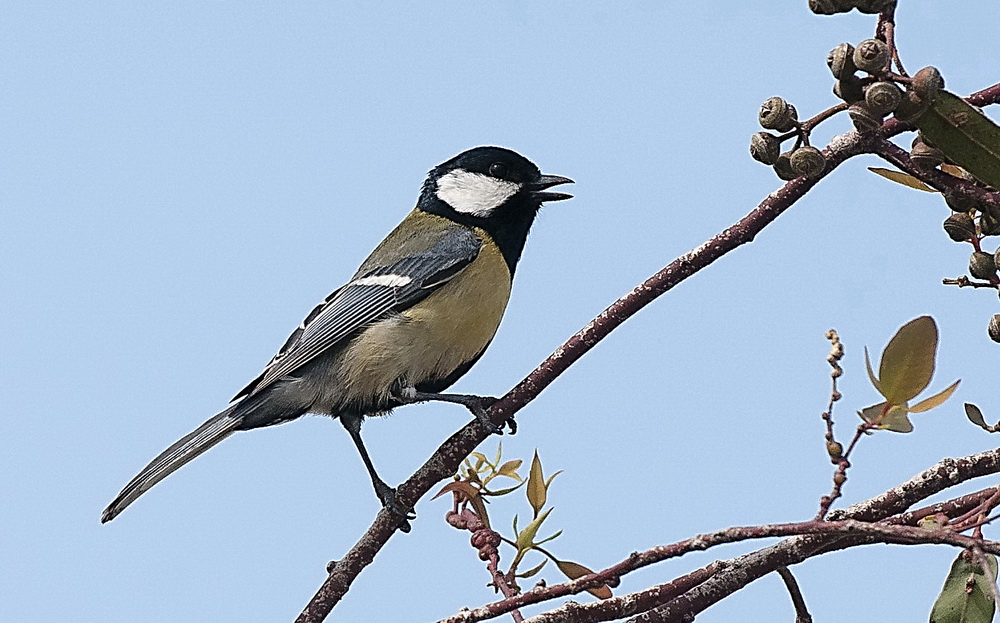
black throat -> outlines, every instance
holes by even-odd
[[[529,231],[541,205],[527,197],[514,199],[503,206],[487,218],[483,218],[456,211],[425,188],[417,207],[421,210],[444,217],[461,224],[482,229],[487,232],[499,249],[507,265],[512,277],[525,245]]]

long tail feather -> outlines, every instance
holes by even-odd
[[[105,523],[113,519],[140,496],[156,484],[175,471],[233,433],[242,421],[244,417],[234,415],[238,404],[214,416],[190,433],[176,442],[154,459],[136,476],[129,482],[103,512],[101,522]]]

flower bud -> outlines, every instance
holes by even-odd
[[[924,169],[932,169],[943,163],[945,157],[942,151],[929,145],[918,136],[913,142],[910,152],[910,157],[913,163],[917,166]]]
[[[958,212],[966,213],[973,209],[977,206],[977,202],[963,193],[952,190],[944,190],[943,195],[946,203],[953,211]]]
[[[853,57],[854,64],[858,69],[873,74],[882,72],[887,68],[889,60],[889,50],[886,43],[878,39],[866,39],[859,44],[855,50]]]
[[[918,97],[911,89],[907,91],[899,104],[894,111],[895,117],[901,121],[908,123],[916,121],[929,107],[929,103]]]
[[[833,93],[842,100],[848,103],[854,103],[863,100],[865,96],[861,80],[852,74],[836,81],[833,88]]]
[[[875,14],[880,12],[888,5],[891,0],[854,0],[855,7],[859,12],[867,14]]]
[[[990,320],[988,326],[988,334],[991,340],[1000,343],[1000,314],[995,314]]]
[[[780,132],[786,132],[790,130],[794,127],[797,120],[797,114],[795,108],[781,97],[771,97],[762,104],[759,114],[759,121],[762,127]]]
[[[975,225],[971,216],[967,213],[954,213],[945,220],[943,224],[943,228],[951,239],[956,242],[964,242],[973,238],[976,234]]]
[[[842,80],[853,75],[857,69],[853,62],[854,47],[849,43],[844,42],[840,44],[828,53],[827,63],[835,79]]]
[[[826,166],[826,162],[825,158],[818,148],[810,146],[803,146],[793,152],[790,157],[790,165],[792,170],[799,175],[807,177],[813,177],[817,176],[823,172]]]
[[[911,83],[910,88],[920,99],[930,104],[934,102],[938,93],[944,86],[944,81],[938,69],[932,66],[928,66],[921,69],[914,75]]]
[[[1000,235],[1000,220],[991,214],[983,211],[980,216],[979,223],[980,233],[984,236],[995,236]]]
[[[990,280],[996,277],[996,266],[993,255],[985,252],[976,251],[970,256],[969,270],[970,274],[977,279]]]
[[[756,160],[767,165],[774,165],[780,154],[780,149],[781,143],[776,136],[766,132],[757,132],[751,136],[750,151],[751,156]]]
[[[773,169],[778,177],[786,182],[797,178],[798,174],[791,168],[790,157],[792,152],[787,151],[780,154],[777,160],[773,166]]]
[[[873,111],[865,103],[857,103],[851,105],[848,109],[848,113],[857,130],[862,133],[869,132],[873,132],[881,127],[883,116]]]
[[[868,86],[865,92],[865,101],[869,108],[875,113],[884,115],[893,111],[901,102],[903,98],[903,93],[901,89],[892,82],[884,81],[879,81]]]

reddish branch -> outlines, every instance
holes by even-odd
[[[927,531],[919,527],[847,520],[838,522],[816,521],[729,528],[712,533],[701,535],[670,545],[658,547],[636,555],[600,574],[594,574],[557,586],[564,587],[559,593],[586,585],[593,585],[597,576],[612,576],[625,573],[640,561],[647,564],[724,544],[754,539],[809,535],[832,535],[849,538],[851,546],[861,544],[856,537],[871,537],[871,542],[902,544],[947,544],[964,548],[979,547],[989,553],[1000,554],[1000,542],[984,541],[947,530]],[[469,623],[499,616],[515,605],[522,606],[554,598],[556,586],[534,589],[510,599],[478,609],[465,611],[438,623]],[[603,603],[602,609],[618,618],[643,611],[634,609],[637,594],[621,596],[593,604],[594,609]],[[580,618],[567,617],[565,610],[557,609],[529,619],[530,623],[553,623],[557,621],[602,620],[590,617]],[[802,548],[788,561],[799,562],[814,554]],[[723,570],[731,570],[732,564],[722,563],[713,574],[705,577],[705,582]],[[579,613],[591,608],[577,605],[568,609]],[[644,609],[658,604],[646,603]],[[621,608],[613,608],[617,603]]]
[[[446,520],[449,525],[461,530],[467,530],[472,533],[470,540],[471,545],[478,551],[480,559],[487,562],[487,568],[492,578],[492,585],[508,599],[519,593],[499,567],[499,552],[498,547],[503,540],[500,534],[489,528],[476,513],[467,508],[460,510],[454,510],[447,513]],[[511,612],[515,623],[520,623],[524,619],[516,609]]]
[[[811,529],[818,526],[876,525],[866,522],[881,521],[875,531],[892,531],[895,526],[915,526],[924,517],[941,514],[956,518],[972,510],[980,510],[997,494],[994,487],[905,513],[900,512],[923,499],[972,478],[1000,472],[1000,449],[956,460],[946,459],[904,483],[876,497],[836,512],[838,522],[810,522],[728,529],[635,553],[617,564],[593,574],[559,584],[536,588],[517,596],[456,614],[439,623],[473,623],[497,617],[518,608],[580,593],[592,587],[611,582],[635,570],[695,551],[737,541],[774,536],[823,534],[828,528]],[[551,621],[608,620],[589,616],[595,613],[609,614],[612,619],[636,614],[669,602],[713,577],[731,575],[723,572],[733,568],[727,563],[711,569],[705,568],[661,586],[589,604],[575,604],[552,611],[553,619],[535,617],[530,621]],[[760,574],[733,588],[732,592],[760,576],[775,570],[783,559],[792,564],[821,553],[874,542],[902,542],[879,538],[878,534],[845,528],[851,539],[836,537],[792,539],[762,551],[774,550],[774,555],[764,558]],[[558,618],[569,612],[590,614],[581,618]],[[914,528],[905,534],[936,534]],[[801,559],[781,557],[792,554],[802,555]],[[673,591],[676,586],[686,587],[682,593]],[[838,528],[829,528],[830,532],[839,533]]]
[[[658,297],[732,250],[751,241],[768,225],[803,196],[824,177],[849,158],[865,153],[886,151],[884,139],[914,128],[909,125],[890,119],[878,133],[862,134],[852,131],[835,138],[823,152],[827,160],[826,170],[814,179],[799,178],[784,184],[738,222],[691,251],[678,258],[614,303],[566,342],[488,410],[492,421],[498,425],[510,418],[533,399],[571,365],[622,323]],[[315,623],[323,620],[346,593],[356,578],[394,534],[398,520],[382,509],[364,535],[332,569],[325,581],[297,619],[297,623]],[[423,466],[396,490],[401,504],[412,505],[440,481],[454,474],[462,460],[490,435],[475,420],[455,433],[439,447]],[[979,106],[1000,101],[1000,83],[969,97],[968,101]],[[704,606],[696,599],[690,612],[700,612]],[[797,562],[794,558],[786,556],[785,566]],[[773,571],[776,565],[761,573]]]
[[[833,464],[837,466],[833,479],[834,484],[830,494],[824,495],[820,501],[820,508],[813,520],[821,520],[825,518],[835,500],[841,497],[843,484],[847,481],[847,471],[850,467],[850,463],[847,457],[850,453],[850,449],[844,454],[842,445],[836,440],[834,432],[833,409],[834,405],[842,396],[837,387],[838,378],[843,375],[843,370],[839,363],[844,355],[844,348],[836,331],[832,329],[826,332],[826,337],[831,343],[831,350],[827,360],[831,367],[831,391],[826,411],[821,415],[826,425],[825,437],[828,453]]]
[[[907,151],[887,140],[884,140],[875,145],[874,153],[903,171],[919,179],[940,192],[954,192],[1000,211],[1000,191],[990,191],[964,179],[953,176],[938,169],[930,169],[919,167],[913,163]]]
[[[884,41],[888,45],[891,57],[900,75],[906,77],[908,76],[901,62],[895,42],[895,11],[896,5],[894,1],[879,13],[879,18],[876,30],[876,37]]]
[[[785,584],[792,600],[796,615],[795,623],[814,623],[806,605],[803,596],[796,580],[790,570],[786,567],[779,567],[776,571]]]
[[[789,539],[770,547],[727,561],[732,567],[729,573],[720,573],[677,599],[655,610],[646,621],[681,621],[700,612],[753,581],[775,570],[778,566],[796,564],[812,556],[866,543],[885,542],[864,537],[859,542],[853,538],[831,538],[822,536],[801,536]],[[899,486],[869,500],[830,514],[831,521],[838,521],[848,518],[867,522],[878,521],[899,513],[923,499],[971,478],[1000,472],[1000,450],[993,450],[958,459],[946,459]],[[992,488],[979,492],[982,497],[975,504],[980,504],[994,494]],[[963,514],[964,510],[952,508],[938,511],[947,514]],[[886,523],[898,523],[889,519]]]

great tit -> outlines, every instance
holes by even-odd
[[[235,432],[284,423],[310,412],[339,418],[356,445],[381,503],[402,516],[400,526],[407,530],[406,512],[396,506],[395,491],[378,476],[360,436],[363,417],[383,414],[402,404],[435,399],[464,403],[489,427],[482,405],[469,396],[442,394],[481,357],[497,330],[509,298],[513,276],[531,226],[542,203],[568,199],[571,195],[547,189],[573,181],[563,176],[543,175],[533,163],[513,151],[497,147],[476,147],[460,154],[429,171],[415,208],[373,251],[347,284],[336,290],[310,312],[260,374],[236,395],[227,408],[169,447],[133,478],[103,512],[102,523],[110,521],[137,498],[168,475]]]

